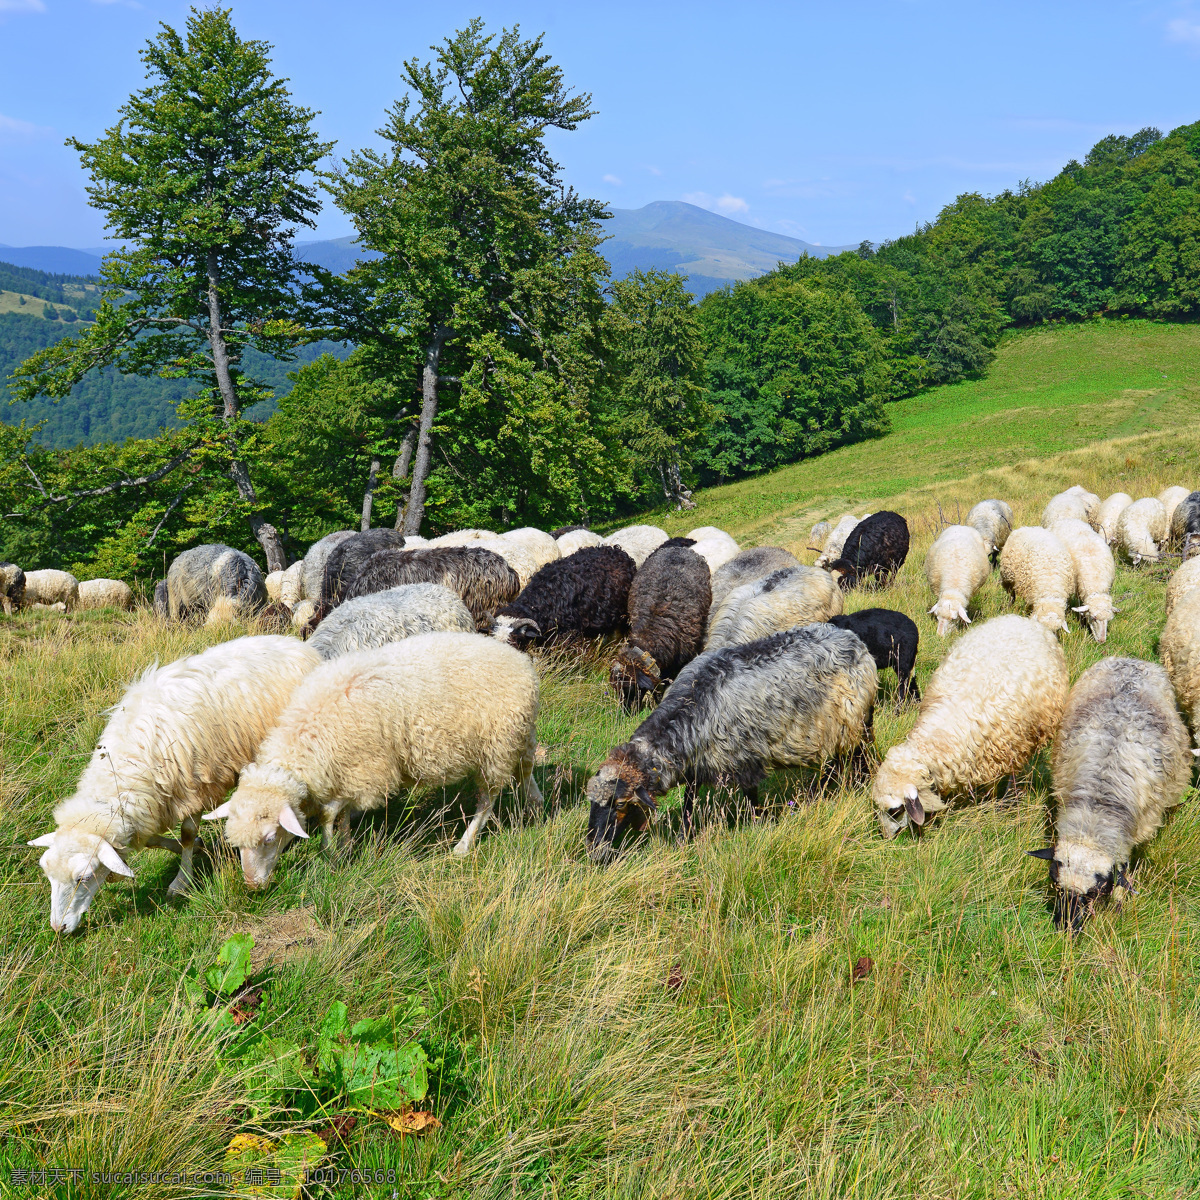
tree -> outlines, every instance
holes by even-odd
[[[246,454],[256,431],[241,416],[243,404],[263,397],[241,368],[242,351],[248,346],[283,359],[309,337],[302,324],[298,288],[300,269],[291,249],[296,225],[312,226],[320,205],[312,173],[333,144],[320,142],[311,127],[313,112],[293,105],[284,81],[272,76],[267,43],[239,39],[227,10],[191,10],[184,37],[168,26],[141,51],[150,84],[121,107],[119,121],[94,145],[69,139],[91,177],[90,200],[106,216],[107,229],[125,248],[107,255],[101,272],[106,291],[92,327],[33,356],[14,373],[16,397],[64,396],[88,371],[114,362],[123,372],[200,380],[207,387],[207,404],[191,409],[197,439],[183,457],[228,475],[271,570],[287,565],[279,532],[262,517]]]
[[[411,472],[402,529],[416,534],[426,514],[432,477],[441,514],[462,519],[486,505],[502,519],[515,513],[548,518],[569,502],[579,506],[606,450],[591,430],[590,396],[604,369],[601,281],[608,267],[596,252],[603,206],[566,188],[544,143],[547,129],[573,130],[592,115],[589,95],[572,95],[538,39],[522,40],[516,27],[490,38],[478,19],[437,48],[436,64],[406,63],[402,74],[411,93],[393,106],[381,134],[387,151],[362,150],[329,179],[330,192],[355,224],[361,244],[381,257],[361,262],[350,275],[359,303],[345,330],[412,390],[412,413],[397,420],[398,452],[393,477],[400,486]]]

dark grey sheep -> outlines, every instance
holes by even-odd
[[[321,622],[309,641],[312,648],[326,660],[344,653],[381,646],[418,634],[437,631],[476,633],[476,622],[458,595],[440,584],[420,582],[348,599]]]
[[[320,595],[321,603],[336,606],[346,598],[357,576],[372,555],[383,550],[401,550],[404,545],[404,535],[394,529],[377,528],[359,532],[338,541],[333,547],[326,560]]]
[[[169,610],[172,620],[217,616],[249,615],[266,604],[265,581],[260,567],[249,555],[223,544],[207,544],[185,551],[172,562],[167,575]]]
[[[26,582],[24,571],[18,565],[8,562],[0,562],[0,604],[5,614],[10,615],[24,603]]]

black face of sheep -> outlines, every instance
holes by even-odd
[[[614,662],[610,671],[610,684],[623,707],[628,713],[636,713],[649,705],[659,684],[659,680],[653,677],[644,669],[622,657]]]
[[[1059,929],[1068,929],[1072,934],[1079,933],[1098,902],[1118,885],[1133,890],[1123,868],[1113,872],[1094,874],[1094,885],[1085,893],[1069,891],[1059,886],[1059,864],[1054,856],[1054,848],[1048,847],[1043,849],[1028,851],[1029,856],[1045,860],[1049,862],[1049,877],[1054,899],[1054,924]]]
[[[631,836],[639,836],[647,831],[651,815],[657,810],[657,803],[644,783],[627,780],[619,766],[605,764],[590,782],[587,789],[590,805],[587,845],[589,855],[593,861],[603,863],[611,860]]]

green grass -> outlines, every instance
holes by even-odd
[[[174,859],[158,850],[135,856],[136,880],[102,888],[81,936],[57,940],[47,926],[48,890],[23,840],[45,831],[54,802],[68,792],[124,684],[151,660],[173,658],[229,633],[164,628],[144,613],[24,616],[0,625],[0,848],[0,1193],[10,1166],[212,1170],[233,1134],[252,1128],[238,1104],[247,1081],[221,1075],[188,1016],[178,981],[188,963],[205,963],[232,931],[253,932],[264,1018],[283,1039],[309,1040],[332,1000],[344,1000],[354,1020],[418,993],[432,1014],[423,1035],[444,1060],[430,1100],[443,1129],[415,1142],[364,1116],[331,1163],[396,1171],[392,1187],[312,1189],[310,1196],[494,1197],[1025,1198],[1193,1197],[1200,1188],[1200,818],[1194,790],[1146,850],[1124,911],[1104,910],[1072,941],[1050,922],[1045,867],[1023,853],[1046,842],[1050,797],[1045,755],[1026,768],[1015,797],[951,809],[919,839],[881,840],[866,788],[843,788],[803,772],[771,781],[769,818],[731,828],[715,814],[688,848],[673,839],[676,796],[648,844],[599,869],[584,855],[582,783],[609,747],[636,726],[604,692],[604,657],[544,659],[539,774],[549,815],[509,802],[467,862],[446,852],[462,826],[451,794],[364,823],[352,848],[326,861],[311,845],[290,848],[269,891],[248,894],[232,857],[219,848],[191,899],[167,900]],[[1148,402],[1127,400],[1159,359],[1179,371],[1200,333],[1134,324],[1043,333],[1006,343],[990,380],[932,393],[902,409],[890,438],[702,496],[692,523],[715,521],[750,543],[764,527],[782,534],[852,501],[899,507],[915,530],[910,560],[888,593],[854,593],[851,608],[886,603],[922,623],[918,678],[924,686],[948,645],[934,636],[922,566],[939,511],[992,494],[1007,496],[1024,524],[1067,482],[1146,495],[1194,478],[1199,435],[1181,383],[1154,411],[1162,429],[1121,430]],[[1062,638],[1073,678],[1106,653],[1155,658],[1167,570],[1118,568],[1121,611],[1101,647],[1077,624]],[[895,711],[893,675],[884,674],[876,724],[879,754],[905,735],[916,710]],[[161,1187],[84,1184],[74,1196],[165,1196]],[[994,576],[977,597],[976,620],[1010,610]],[[1075,419],[1119,439],[1085,445]],[[855,983],[853,965],[865,955],[874,965]],[[237,1193],[183,1187],[170,1195]],[[290,1127],[282,1112],[266,1132]]]

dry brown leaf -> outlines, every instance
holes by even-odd
[[[677,991],[682,987],[684,980],[681,963],[675,963],[670,970],[666,984],[667,988],[673,991]]]
[[[440,1128],[442,1123],[430,1112],[397,1110],[376,1112],[372,1114],[379,1117],[398,1133],[419,1136]]]
[[[852,982],[858,982],[868,977],[872,970],[874,965],[873,960],[867,956],[862,956],[856,962],[853,968],[852,975]]]

